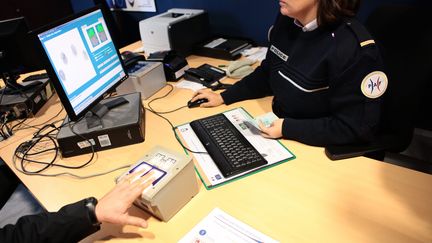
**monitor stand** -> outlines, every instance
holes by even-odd
[[[90,129],[98,126],[103,127],[102,121],[102,117],[110,110],[123,104],[129,103],[128,102],[125,98],[121,97],[117,97],[110,101],[103,104],[99,103],[94,106],[90,111],[86,113],[85,118],[85,119],[87,123],[87,128]]]

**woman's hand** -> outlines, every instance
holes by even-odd
[[[220,94],[216,93],[213,92],[208,89],[201,89],[196,92],[191,100],[192,102],[196,100],[206,98],[208,101],[204,103],[201,104],[200,107],[215,107],[225,103],[224,102],[222,97]]]
[[[281,138],[282,136],[282,125],[284,120],[282,119],[277,119],[268,127],[266,127],[260,120],[259,124],[258,124],[261,131],[262,136],[268,138]]]

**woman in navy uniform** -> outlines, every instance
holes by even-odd
[[[384,72],[381,58],[376,45],[366,29],[358,21],[353,18],[359,6],[359,0],[280,0],[280,13],[270,35],[270,43],[266,58],[254,72],[220,94],[214,93],[209,90],[199,90],[192,100],[207,98],[208,102],[201,104],[201,107],[213,107],[224,103],[228,105],[242,100],[259,98],[273,95],[272,110],[279,118],[269,128],[260,124],[263,136],[274,138],[282,137],[299,141],[310,145],[323,146],[334,144],[345,144],[370,141],[378,127],[381,109],[381,97],[387,86],[387,78]]]

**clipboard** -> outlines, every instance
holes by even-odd
[[[262,154],[269,164],[261,166],[225,179],[212,159],[208,154],[193,154],[195,169],[197,173],[207,190],[209,190],[242,178],[259,172],[285,162],[295,159],[295,155],[278,140],[265,138],[260,135],[259,131],[254,125],[254,118],[244,109],[240,107],[234,109],[222,112],[240,132],[252,145],[256,149]],[[204,147],[188,123],[176,127],[175,131],[177,135],[187,147],[194,151],[206,151]]]

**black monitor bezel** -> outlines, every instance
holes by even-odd
[[[4,32],[0,37],[0,43],[2,42],[8,46],[0,46],[0,51],[5,51],[5,59],[0,62],[3,64],[0,68],[1,73],[8,73],[12,76],[45,69],[36,59],[37,56],[34,49],[34,45],[27,20],[23,15],[15,18],[4,19],[0,20],[0,25],[4,24],[10,28],[8,32]]]
[[[113,90],[117,87],[128,78],[127,72],[114,38],[112,38],[111,29],[105,17],[108,14],[98,5],[88,9],[59,20],[33,31],[32,35],[36,43],[37,41],[38,50],[43,58],[42,59],[46,67],[46,70],[65,110],[66,110],[68,116],[71,121],[77,121],[82,117],[97,104],[104,98],[104,94],[97,98],[84,109],[80,113],[76,114],[67,96],[65,91],[62,86],[60,81],[49,59],[48,55],[45,51],[41,42],[38,37],[38,35],[44,32],[66,23],[72,20],[76,19],[93,12],[100,10],[104,19],[113,43],[115,47],[118,56],[123,70],[124,70],[125,76],[122,78],[108,90],[105,93],[105,94]]]

